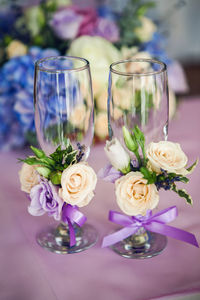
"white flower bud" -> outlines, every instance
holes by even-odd
[[[128,154],[123,147],[117,138],[114,138],[110,141],[106,141],[106,146],[104,149],[107,156],[109,160],[112,165],[116,170],[120,170],[121,172],[126,174],[126,173],[130,172],[130,158]]]

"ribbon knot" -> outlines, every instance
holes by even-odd
[[[103,239],[102,247],[106,247],[114,244],[136,233],[139,228],[143,227],[147,230],[154,232],[174,238],[191,244],[197,247],[199,247],[198,243],[194,235],[190,233],[180,229],[167,225],[165,224],[174,220],[178,215],[178,211],[176,206],[172,206],[157,213],[153,216],[152,211],[148,210],[145,216],[140,215],[136,216],[129,216],[113,211],[109,211],[109,219],[110,221],[123,226],[124,228],[114,233],[107,236]]]
[[[82,227],[85,222],[86,222],[87,218],[80,212],[76,206],[73,206],[69,204],[64,204],[63,208],[62,209],[62,221],[69,225],[70,243],[70,247],[74,246],[76,243],[76,238],[75,231],[73,225],[74,223],[80,227]]]

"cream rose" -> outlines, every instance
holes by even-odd
[[[180,146],[180,144],[166,141],[161,141],[157,143],[151,143],[147,146],[146,153],[147,158],[148,158],[151,169],[157,173],[161,173],[161,169],[163,169],[169,172],[174,173],[181,175],[186,175],[189,173],[188,172],[185,167],[186,167],[188,159],[187,157],[182,150]]]
[[[76,127],[80,129],[83,129],[84,127],[86,115],[86,108],[84,104],[79,104],[81,105],[76,106],[74,110],[72,112],[70,116],[70,122],[74,125],[72,126]]]
[[[80,207],[86,206],[92,199],[94,195],[94,190],[96,186],[97,181],[97,177],[96,174],[92,168],[85,162],[80,162],[69,167],[63,171],[61,178],[61,187],[63,187],[59,189],[59,195],[66,203]]]
[[[108,126],[107,113],[105,112],[100,112],[96,115],[95,122],[95,132],[96,136],[97,136],[101,139],[105,139],[108,135]]]
[[[112,43],[105,39],[99,36],[82,36],[75,39],[70,45],[70,47],[67,53],[69,55],[75,56],[82,57],[86,58],[90,63],[92,78],[94,96],[96,96],[101,90],[106,88],[107,84],[108,72],[110,64],[114,61],[118,61],[118,60],[122,59],[122,54]]]
[[[13,40],[8,46],[6,50],[8,58],[12,58],[12,57],[25,55],[27,52],[27,46],[22,43],[21,42],[17,40]]]
[[[115,182],[115,190],[117,203],[123,212],[128,215],[135,216],[139,214],[144,215],[148,209],[152,210],[158,205],[159,199],[159,195],[156,186],[153,184],[147,184],[147,180],[143,178],[143,175],[139,172],[131,172],[121,177]]]
[[[140,16],[141,26],[136,28],[135,31],[135,33],[140,40],[142,42],[146,42],[151,40],[153,35],[157,28],[155,24],[153,23],[151,19],[147,18],[148,17]]]
[[[34,166],[24,163],[22,166],[21,170],[19,172],[19,177],[21,185],[21,190],[27,193],[31,193],[30,192],[32,188],[33,187],[39,183],[39,175],[36,170],[36,168],[39,166],[34,165]]]

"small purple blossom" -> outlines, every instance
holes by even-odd
[[[139,167],[139,165],[138,160],[134,159],[131,160],[131,165],[134,169],[138,169]]]
[[[100,169],[100,171],[98,173],[98,177],[104,180],[104,181],[108,181],[113,183],[122,176],[124,175],[119,171],[118,171],[111,166],[113,165],[107,164],[104,168]]]
[[[53,216],[55,220],[59,220],[61,219],[61,215],[63,204],[63,200],[59,197],[55,186],[49,181],[45,180],[41,180],[41,181],[38,185],[34,186],[31,190],[30,195],[31,202],[28,208],[28,211],[31,215],[36,216],[40,216],[46,213],[50,216]]]

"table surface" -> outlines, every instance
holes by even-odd
[[[117,226],[109,222],[107,216],[110,209],[118,210],[114,195],[114,186],[99,179],[96,190],[96,194],[92,202],[81,211],[87,216],[89,223],[94,224],[99,233],[99,240],[95,246],[83,252],[69,255],[60,255],[49,252],[38,245],[35,240],[36,233],[46,226],[53,223],[53,219],[46,216],[34,217],[28,214],[27,209],[28,201],[24,193],[20,191],[18,176],[19,164],[15,161],[19,157],[24,157],[26,151],[22,150],[16,152],[0,153],[1,174],[0,187],[0,262],[1,269],[0,278],[0,300],[28,300],[81,299],[112,300],[133,299],[142,300],[163,298],[186,293],[200,292],[200,249],[168,237],[168,243],[166,249],[159,255],[150,259],[138,260],[127,259],[119,256],[107,248],[101,249],[102,238]],[[176,116],[169,126],[169,140],[181,143],[183,150],[188,156],[191,163],[199,156],[200,142],[200,99],[186,99],[181,102]],[[194,201],[193,208],[186,204],[184,199],[180,198],[173,192],[164,192],[160,194],[161,199],[159,204],[158,211],[173,205],[178,206],[179,216],[170,225],[189,231],[194,234],[200,244],[200,209],[199,200],[200,168],[198,167],[192,175],[187,188]],[[98,144],[91,149],[90,163],[97,172],[106,162],[103,150],[103,144]]]

